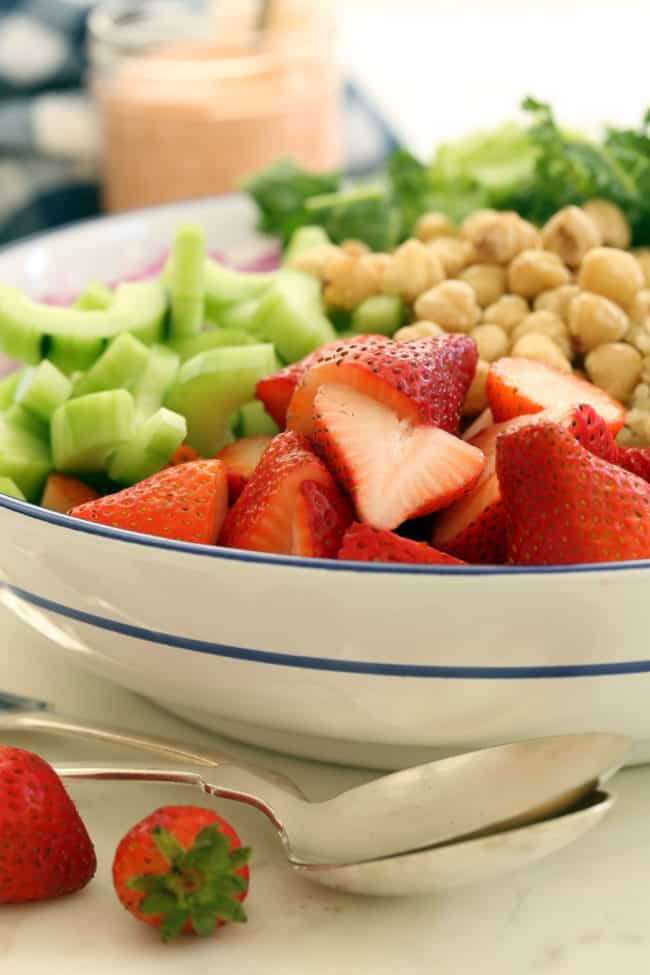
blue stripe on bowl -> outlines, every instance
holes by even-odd
[[[650,569],[650,559],[616,562],[541,566],[491,565],[450,565],[359,562],[277,555],[178,541],[119,529],[57,513],[0,493],[0,507],[30,518],[70,530],[111,539],[118,542],[224,560],[266,565],[287,566],[303,570],[342,571],[353,573],[420,574],[435,576],[507,576],[633,571]]]
[[[394,677],[501,680],[608,676],[650,672],[650,660],[640,660],[598,664],[499,667],[396,664],[306,656],[245,648],[180,636],[150,629],[99,616],[67,606],[3,582],[3,587],[22,600],[56,615],[111,632],[152,643],[241,661],[320,671]]]

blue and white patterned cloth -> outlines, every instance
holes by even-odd
[[[86,21],[94,0],[0,0],[0,243],[96,214],[100,207],[97,177],[100,148],[97,124],[91,100],[84,92]],[[355,85],[346,84],[345,119],[348,170],[354,173],[370,170],[396,145],[396,139],[385,122]]]

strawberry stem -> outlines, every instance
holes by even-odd
[[[243,908],[237,897],[246,890],[246,882],[236,871],[246,864],[250,856],[250,847],[230,850],[228,839],[220,832],[214,823],[205,827],[197,834],[191,847],[187,851],[180,845],[172,833],[158,826],[151,830],[152,841],[171,868],[166,873],[147,873],[130,878],[127,882],[128,887],[144,894],[137,908],[142,915],[159,916],[162,941],[167,941],[181,933],[188,918],[196,935],[208,936],[214,933],[218,922],[245,922],[247,918]]]

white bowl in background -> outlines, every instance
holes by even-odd
[[[446,753],[548,734],[593,730],[623,732],[637,741],[633,761],[650,756],[650,676],[650,562],[551,568],[384,566],[278,557],[172,542],[82,522],[0,495],[0,598],[5,608],[51,639],[52,645],[97,673],[153,699],[179,715],[233,737],[288,752],[351,764],[397,767]],[[193,219],[204,225],[210,246],[238,259],[249,259],[268,245],[253,233],[254,213],[243,197],[231,196],[166,206],[88,222],[25,241],[0,252],[0,282],[27,288],[34,295],[75,291],[91,280],[113,280],[155,260],[170,244],[176,224]]]

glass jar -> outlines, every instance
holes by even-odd
[[[256,21],[257,0],[229,0],[198,6],[166,0],[143,0],[99,6],[89,20],[89,51],[92,89],[98,103],[103,141],[103,195],[105,208],[114,211],[235,190],[245,178],[277,158],[290,157],[315,171],[336,168],[341,164],[340,79],[336,60],[334,22],[321,4],[307,0],[277,0],[271,3],[269,20],[263,30]]]

